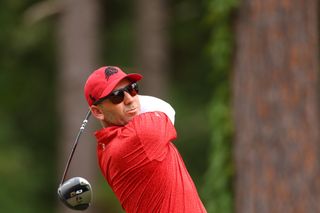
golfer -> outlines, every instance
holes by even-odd
[[[137,95],[139,91],[137,82],[143,78],[140,74],[126,74],[119,67],[105,66],[96,70],[88,77],[84,89],[85,96],[94,117],[101,122],[103,128],[95,133],[97,141],[97,152],[99,164],[102,173],[126,212],[131,213],[201,213],[206,211],[200,199],[195,186],[178,151],[172,142],[178,137],[174,125],[174,109],[167,103],[154,97]]]

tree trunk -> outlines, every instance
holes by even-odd
[[[83,88],[87,77],[96,66],[97,56],[98,52],[97,43],[99,13],[98,8],[98,2],[94,0],[69,0],[60,2],[63,6],[58,27],[58,36],[59,70],[58,80],[59,84],[57,93],[59,114],[60,130],[59,168],[58,177],[60,178],[77,134],[88,108],[83,92]],[[66,179],[76,176],[80,176],[86,178],[91,184],[94,190],[95,177],[98,171],[98,167],[96,162],[95,149],[96,145],[90,129],[91,118],[87,127],[80,139],[79,144],[72,160],[68,174]],[[59,203],[58,213],[75,212]],[[86,212],[96,212],[93,204]]]
[[[136,16],[135,20],[136,44],[135,58],[138,71],[144,75],[144,79],[141,83],[143,88],[143,93],[163,98],[167,97],[168,87],[169,64],[168,43],[168,34],[167,23],[168,15],[166,5],[166,1],[160,0],[137,0],[135,4],[135,12]]]
[[[320,212],[320,207],[318,203],[320,199],[319,158],[320,145],[319,129],[318,78],[319,65],[318,20],[318,0],[303,0],[283,1],[271,0],[267,1],[259,0],[243,0],[241,5],[237,22],[237,49],[235,61],[234,86],[234,98],[236,133],[235,140],[236,180],[235,184],[236,196],[236,212],[250,213],[254,212],[263,213],[304,212]]]

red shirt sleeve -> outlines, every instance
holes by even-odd
[[[176,139],[177,136],[176,131],[172,123],[164,112],[149,112],[148,113],[144,113],[137,116],[132,120],[132,124],[140,141],[143,146],[148,158],[151,160],[162,160],[165,155],[166,155],[169,143]]]

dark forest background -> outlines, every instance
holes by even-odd
[[[319,104],[318,100],[319,60],[319,6],[316,0],[275,1],[237,0],[176,0],[172,1],[154,0],[121,1],[113,0],[69,0],[65,1],[53,0],[2,0],[0,10],[0,174],[1,187],[0,194],[0,212],[20,213],[71,212],[59,202],[56,192],[67,157],[87,109],[86,101],[83,96],[83,87],[86,79],[93,70],[104,65],[116,65],[128,72],[139,72],[145,76],[141,86],[142,94],[154,95],[168,101],[176,110],[177,146],[197,187],[201,198],[209,213],[254,212],[318,212],[320,208],[318,202],[320,193],[319,170]],[[100,126],[91,118],[71,166],[70,176],[82,176],[87,178],[93,187],[94,195],[92,205],[86,212],[122,212],[121,207],[99,172],[95,154],[95,142],[92,132]]]

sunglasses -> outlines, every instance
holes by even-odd
[[[135,82],[123,88],[116,90],[112,92],[108,95],[96,101],[93,105],[96,105],[101,104],[104,100],[109,99],[113,104],[117,104],[121,103],[124,99],[124,92],[126,92],[132,96],[132,97],[138,94],[139,90],[138,84]]]

